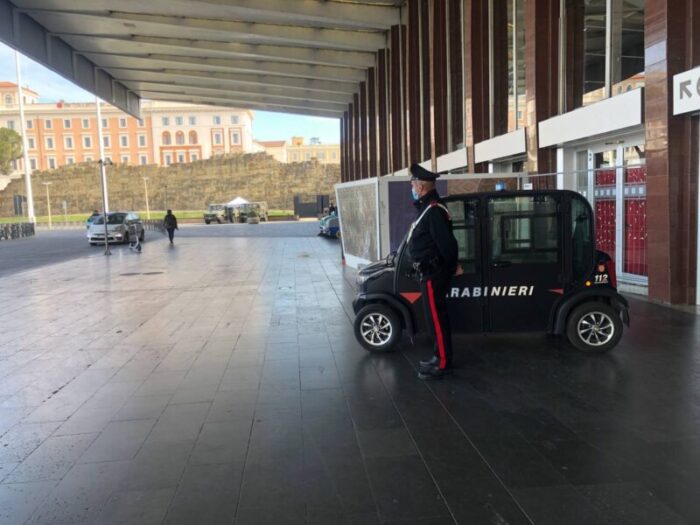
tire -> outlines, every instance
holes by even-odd
[[[401,338],[402,332],[402,328],[399,315],[391,308],[383,304],[375,303],[364,306],[357,314],[354,323],[354,333],[358,342],[367,350],[374,353],[382,353],[391,351]]]
[[[217,222],[218,224],[222,224],[222,222],[220,218],[217,218]]]
[[[205,224],[209,225],[211,221],[209,220],[205,220],[205,222],[204,220]]]
[[[572,345],[582,352],[590,354],[600,354],[608,351],[617,345],[623,333],[623,325],[618,311],[606,303],[595,301],[590,301],[577,306],[568,317],[566,334]],[[594,323],[598,326],[598,330],[587,328]]]

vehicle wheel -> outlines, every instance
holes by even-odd
[[[211,221],[209,220],[205,220],[205,224],[208,224],[206,225],[210,224]]]
[[[341,233],[339,229],[336,233],[336,237],[337,239],[341,239]]]
[[[222,223],[221,219],[217,218],[217,222],[218,224],[222,224]]]
[[[357,313],[354,323],[354,330],[355,336],[359,343],[368,351],[378,353],[391,351],[401,337],[402,329],[400,319],[397,313],[391,308],[382,304],[369,304],[364,307]]]
[[[593,354],[606,352],[616,346],[622,336],[623,326],[619,313],[611,306],[602,302],[593,301],[577,306],[569,316],[567,323],[567,336],[570,342],[580,351]]]

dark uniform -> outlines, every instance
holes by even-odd
[[[456,270],[458,262],[458,246],[452,231],[451,218],[437,192],[433,190],[414,202],[417,209],[417,215],[410,238],[410,250],[416,274],[420,281],[425,317],[434,339],[434,356],[430,359],[421,361],[421,379],[440,378],[451,365],[452,359],[451,333],[446,300],[450,280]],[[410,168],[414,179],[433,181],[439,176],[415,164]]]

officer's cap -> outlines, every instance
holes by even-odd
[[[418,164],[415,163],[411,165],[410,170],[412,176],[411,180],[420,180],[424,181],[435,182],[436,178],[439,177],[439,174],[434,173],[424,168]]]

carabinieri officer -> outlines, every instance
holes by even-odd
[[[421,290],[421,297],[427,322],[434,340],[434,355],[429,359],[420,361],[419,379],[435,379],[442,378],[452,365],[452,353],[451,334],[446,297],[451,277],[462,272],[458,262],[458,245],[452,231],[452,225],[449,212],[437,192],[435,186],[435,180],[439,175],[426,170],[416,163],[410,167],[412,194],[417,212],[417,217],[412,225],[409,235],[410,251],[413,261],[413,267],[420,282]]]

